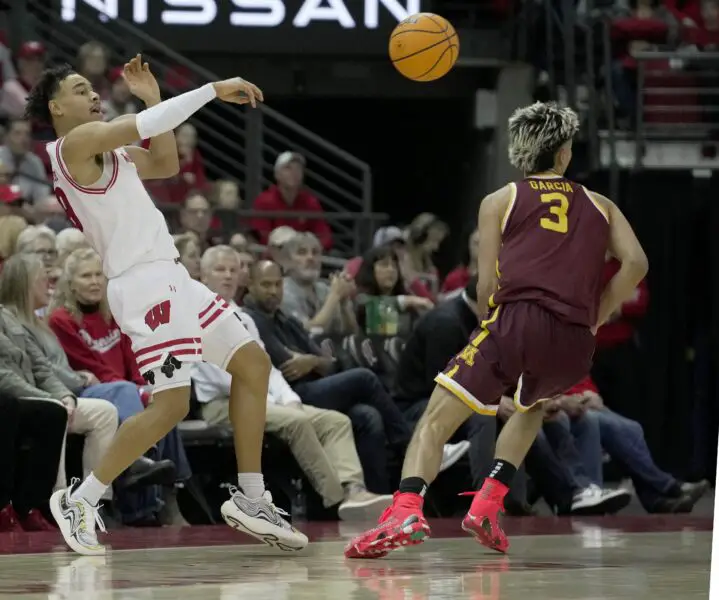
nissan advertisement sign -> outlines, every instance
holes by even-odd
[[[415,13],[429,10],[429,0],[55,0],[54,8],[61,23],[82,27],[88,18],[105,23],[109,30],[121,34],[122,29],[112,22],[118,18],[132,24],[154,38],[181,52],[235,52],[245,54],[335,54],[339,55],[382,54],[387,52],[388,35],[398,22]]]

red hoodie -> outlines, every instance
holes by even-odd
[[[82,321],[78,322],[65,308],[56,309],[50,316],[48,323],[60,342],[67,355],[71,367],[76,371],[85,370],[92,372],[101,383],[120,381],[130,381],[140,386],[147,385],[138,369],[129,339],[120,330],[114,319],[108,323],[100,312],[82,314]]]

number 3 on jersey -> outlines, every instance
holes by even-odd
[[[67,196],[61,188],[55,188],[54,192],[58,202],[64,211],[68,219],[74,228],[83,231],[83,227],[74,211],[70,205]]]
[[[540,198],[541,202],[550,204],[548,212],[553,216],[542,217],[540,220],[540,226],[545,229],[564,234],[568,232],[568,222],[567,213],[569,206],[569,200],[565,194],[557,192],[541,194]]]

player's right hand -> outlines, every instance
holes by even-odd
[[[238,104],[251,104],[253,108],[260,102],[264,101],[263,93],[257,86],[241,78],[237,77],[213,83],[218,99],[226,102]]]

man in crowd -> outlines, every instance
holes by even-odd
[[[364,476],[356,449],[350,419],[339,412],[303,405],[301,397],[291,388],[279,370],[273,366],[270,376],[266,424],[266,431],[275,435],[287,443],[298,463],[323,500],[325,507],[337,506],[339,517],[344,520],[363,520],[376,518],[392,501],[391,495],[375,495],[366,490]],[[237,292],[240,275],[240,257],[230,246],[217,246],[207,250],[202,258],[201,277],[204,284],[231,304],[242,321],[258,342],[262,344],[253,319],[232,302]],[[204,419],[211,424],[229,424],[229,395],[231,380],[229,375],[217,367],[208,363],[199,363],[193,367],[193,380]]]
[[[10,121],[3,146],[0,146],[0,161],[8,167],[12,174],[11,181],[19,186],[26,201],[33,203],[42,199],[51,192],[45,168],[41,159],[31,151],[31,126],[28,121],[20,119]]]
[[[267,244],[270,232],[278,226],[287,225],[298,231],[309,231],[316,235],[326,251],[332,247],[332,233],[329,224],[322,218],[323,210],[318,199],[304,187],[304,174],[306,163],[305,157],[299,153],[287,151],[277,157],[274,168],[275,178],[277,183],[260,194],[255,200],[252,209],[259,211],[299,211],[317,213],[318,218],[286,217],[279,215],[275,218],[261,217],[250,220],[251,228],[258,233],[262,244]]]
[[[363,368],[352,368],[341,371],[335,359],[325,356],[299,321],[285,314],[281,309],[283,286],[281,269],[274,261],[262,260],[253,266],[250,283],[250,294],[245,299],[244,307],[255,322],[273,365],[277,367],[306,404],[347,414],[353,423],[359,456],[362,460],[369,490],[385,493],[391,489],[387,467],[386,445],[399,454],[403,454],[411,434],[410,425],[373,371]],[[445,450],[444,464],[456,462],[455,453],[467,451],[462,447],[447,446]]]
[[[210,203],[206,197],[199,191],[192,191],[187,196],[180,211],[180,223],[182,232],[190,232],[195,234],[198,238],[202,249],[206,249],[209,244],[209,234],[213,213]]]
[[[302,323],[307,331],[313,333],[335,335],[346,335],[359,331],[353,305],[351,300],[356,290],[353,280],[343,274],[336,274],[330,278],[330,283],[320,280],[321,270],[322,247],[318,239],[313,233],[303,232],[296,235],[285,244],[283,250],[287,257],[285,275],[283,283],[283,298],[281,308],[285,314],[292,316]]]

